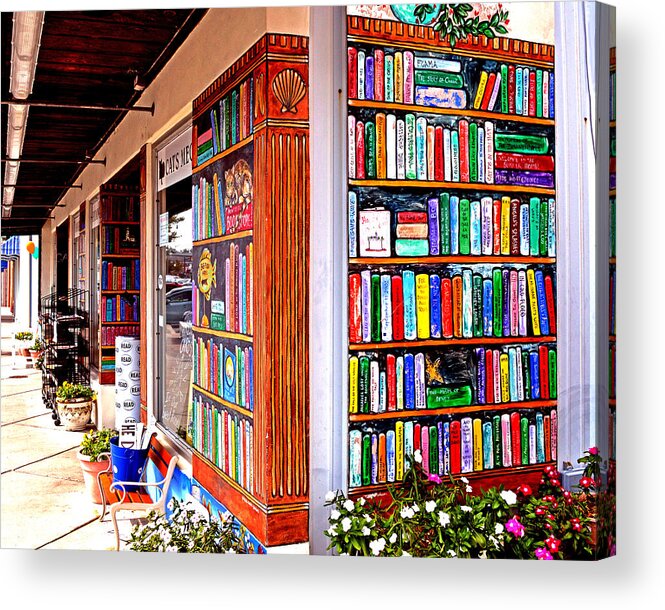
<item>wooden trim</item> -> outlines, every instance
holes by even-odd
[[[556,337],[552,336],[526,337],[485,337],[442,339],[435,339],[404,341],[397,341],[381,343],[369,343],[353,344],[349,345],[349,351],[366,351],[393,348],[407,348],[412,347],[419,348],[426,347],[443,346],[484,345],[490,344],[495,345],[518,343],[552,343],[556,342]]]

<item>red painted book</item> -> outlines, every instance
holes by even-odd
[[[414,434],[413,443],[414,451],[419,450],[421,447],[421,426],[418,422],[414,426]]]
[[[469,182],[469,138],[468,134],[469,128],[469,123],[465,119],[461,119],[458,126],[459,132],[459,160],[460,182],[467,183]]]
[[[450,425],[450,466],[452,474],[459,474],[461,470],[461,426],[459,421],[453,421]]]
[[[405,224],[428,223],[428,214],[425,212],[397,212],[397,220],[398,224]]]
[[[442,316],[442,333],[444,338],[453,338],[453,316],[452,293],[452,282],[450,278],[444,277],[441,281]]]
[[[392,320],[393,340],[400,341],[404,339],[404,318],[403,295],[402,276],[392,276],[391,281]]]
[[[552,277],[548,275],[544,277],[545,289],[549,326],[551,335],[556,335],[556,312],[553,289]]]
[[[535,70],[531,70],[529,74],[529,101],[528,116],[535,117],[536,115],[536,74]]]
[[[485,353],[486,364],[485,368],[486,376],[486,401],[489,405],[494,403],[494,376],[493,357],[493,353],[491,349],[487,349]]]
[[[435,181],[444,181],[444,157],[443,134],[443,127],[439,125],[435,127],[435,156],[434,160],[435,166]]]
[[[361,298],[361,275],[357,273],[349,276],[349,339],[350,343],[358,343],[362,342]]]
[[[515,114],[515,93],[516,89],[515,76],[515,67],[512,63],[508,67],[508,96],[509,114]]]
[[[492,229],[493,233],[493,255],[501,255],[501,201],[497,199],[493,203],[493,225]]]
[[[549,367],[548,350],[547,346],[541,345],[539,348],[539,358],[540,380],[541,399],[545,400],[549,400]]]
[[[363,180],[366,176],[365,169],[365,126],[363,122],[359,121],[356,124],[356,177]]]
[[[492,72],[489,75],[485,89],[481,104],[481,110],[488,110],[489,103],[495,83],[496,79],[496,73]]]
[[[347,51],[348,66],[347,67],[347,87],[349,99],[357,99],[358,95],[358,85],[357,78],[358,74],[357,57],[357,50],[350,46]]]
[[[521,422],[519,413],[515,412],[510,415],[511,438],[513,466],[521,465]]]
[[[494,157],[495,161],[495,168],[500,169],[511,169],[523,171],[554,171],[554,157],[550,155],[536,155],[496,152]]]
[[[544,439],[545,457],[545,461],[549,462],[552,460],[551,441],[551,419],[549,415],[545,415],[543,419],[544,427]]]
[[[386,482],[386,437],[384,433],[380,433],[379,436],[378,461],[378,475],[377,479],[380,484]]]
[[[374,51],[374,99],[378,101],[383,101],[385,97],[385,81],[384,77],[385,75],[384,62],[384,52],[381,48]]]
[[[387,411],[396,411],[396,358],[394,354],[388,354],[386,357],[387,381]]]

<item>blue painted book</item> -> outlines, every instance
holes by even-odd
[[[476,381],[477,393],[476,402],[479,404],[486,404],[486,367],[485,348],[476,348],[475,352],[476,354],[477,370]]]
[[[483,282],[483,335],[488,337],[493,335],[493,288],[491,279],[484,279]]]
[[[540,393],[540,379],[539,360],[537,352],[530,352],[529,357],[529,365],[531,388],[531,397],[533,400],[537,400],[541,398]]]
[[[542,413],[536,413],[536,454],[537,462],[541,463],[545,462],[545,449],[544,426],[544,419]]]
[[[386,434],[386,448],[387,470],[387,482],[395,482],[396,463],[395,460],[396,456],[395,433],[393,430],[388,430]]]
[[[541,335],[549,335],[550,330],[549,325],[546,297],[543,272],[540,269],[535,271],[536,288]]]
[[[430,198],[428,202],[429,238],[429,254],[435,256],[440,254],[440,230],[439,207],[439,202],[437,198]]]
[[[413,354],[406,353],[404,357],[404,382],[405,404],[405,409],[415,409],[415,366]]]
[[[365,99],[370,100],[374,100],[374,58],[372,55],[368,55],[365,61]]]
[[[510,330],[510,270],[506,269],[502,269],[502,313],[503,321],[502,328],[504,337],[509,337],[511,333]]]
[[[455,255],[459,254],[459,197],[455,196],[450,196],[450,254]]]
[[[408,340],[413,340],[417,338],[416,315],[415,275],[413,271],[407,270],[403,272],[403,289],[404,311],[404,338]]]
[[[431,338],[441,338],[442,329],[441,320],[441,279],[437,274],[432,274],[430,277],[430,334]]]

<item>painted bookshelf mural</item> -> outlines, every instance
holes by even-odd
[[[609,277],[609,342],[608,364],[609,368],[608,384],[609,396],[609,431],[608,440],[609,458],[613,463],[616,459],[616,321],[616,168],[616,47],[611,47],[610,52],[610,151],[609,168],[610,244]]]
[[[350,494],[385,491],[387,483],[399,483],[415,451],[420,449],[425,470],[435,475],[458,474],[493,484],[516,478],[537,482],[544,465],[557,463],[556,216],[554,144],[554,47],[512,39],[490,40],[471,37],[452,47],[430,28],[350,15],[347,22],[348,162],[348,454]]]
[[[218,501],[228,508],[265,546],[302,542],[308,538],[308,390],[307,386],[308,178],[308,41],[304,37],[267,34],[263,37],[193,102],[193,214],[193,397],[189,420],[189,439],[194,449],[193,477]]]

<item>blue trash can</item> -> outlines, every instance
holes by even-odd
[[[142,475],[146,464],[148,449],[131,449],[118,446],[118,437],[115,437],[110,440],[111,446],[111,459],[114,482],[136,482],[140,481]],[[133,486],[124,486],[127,492],[132,492],[140,488]]]

